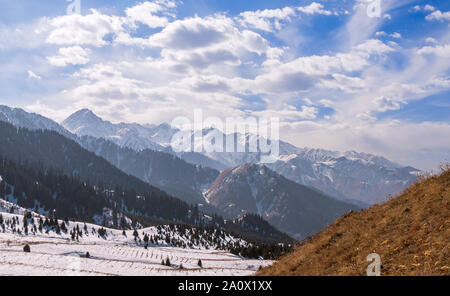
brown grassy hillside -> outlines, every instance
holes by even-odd
[[[360,212],[353,212],[342,217],[325,230],[299,245],[292,253],[286,256],[274,265],[259,272],[259,275],[366,275],[367,264],[366,259],[370,253],[377,253],[381,256],[382,266],[382,275],[450,275],[450,171],[447,164],[443,174],[422,179],[407,189],[399,196],[385,203]]]

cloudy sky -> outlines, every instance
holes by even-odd
[[[377,10],[368,10],[368,6],[375,7],[373,0],[258,1],[226,0],[178,0],[132,1],[81,0],[81,14],[67,14],[68,0],[15,1],[0,0],[0,104],[23,108],[60,121],[78,109],[88,108],[112,122],[169,123],[177,116],[192,117],[194,109],[201,108],[205,116],[254,116],[279,117],[282,124],[280,136],[295,145],[340,150],[357,150],[385,156],[399,163],[425,169],[436,168],[439,162],[450,159],[450,1],[381,0],[381,10],[378,18]]]

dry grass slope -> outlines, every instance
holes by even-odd
[[[341,218],[325,230],[299,245],[292,253],[286,256],[276,264],[261,271],[257,275],[303,276],[312,275],[366,275],[367,264],[366,259],[370,253],[377,253],[381,256],[382,266],[382,275],[387,276],[397,275],[401,276],[450,275],[450,171],[447,164],[442,175],[422,178],[406,190],[399,196],[381,205],[377,205],[369,209],[350,213]]]

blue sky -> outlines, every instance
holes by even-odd
[[[205,116],[260,116],[281,118],[281,138],[296,145],[337,150],[357,150],[385,156],[400,163],[424,169],[436,168],[439,162],[450,159],[450,2],[444,1],[380,0],[380,13],[373,17],[368,14],[367,7],[376,5],[376,0],[280,1],[155,0],[151,1],[131,1],[81,0],[81,14],[66,15],[66,8],[72,3],[66,0],[22,1],[0,0],[0,103],[36,112],[60,121],[78,109],[89,108],[108,120],[147,123],[171,122],[177,116],[192,116],[194,109],[202,108]]]

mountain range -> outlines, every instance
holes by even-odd
[[[316,188],[335,198],[362,206],[366,206],[385,201],[389,195],[395,195],[408,186],[414,181],[419,170],[409,166],[404,167],[380,156],[352,151],[342,152],[331,151],[322,149],[300,148],[283,141],[279,141],[280,153],[276,163],[266,165],[279,174],[297,183]],[[240,152],[184,153],[175,154],[170,147],[171,137],[179,130],[166,124],[162,124],[158,126],[121,123],[117,124],[102,120],[91,111],[85,109],[74,113],[61,123],[67,130],[80,136],[89,136],[108,139],[122,147],[127,147],[137,151],[152,149],[174,154],[192,164],[210,167],[220,171],[247,163],[259,163],[261,153]],[[212,129],[204,129],[203,134],[222,132]],[[235,139],[242,138],[242,135],[235,133]],[[245,141],[248,145],[248,135]],[[193,138],[195,132],[191,132]]]
[[[112,166],[128,176],[114,185],[126,186],[129,182],[125,180],[133,176],[144,184],[150,184],[190,204],[195,204],[203,211],[224,216],[228,219],[236,219],[248,213],[259,215],[276,227],[298,238],[302,238],[321,230],[345,212],[366,207],[402,190],[414,181],[417,170],[411,167],[402,167],[382,157],[364,153],[350,152],[342,153],[318,149],[299,148],[280,140],[280,155],[275,163],[264,165],[259,162],[262,153],[196,153],[175,153],[170,146],[172,136],[179,131],[166,124],[156,125],[143,125],[132,123],[113,123],[103,120],[88,109],[78,111],[59,124],[38,114],[28,113],[23,110],[0,106],[0,120],[32,131],[50,130],[80,145],[79,149],[89,151]],[[52,148],[61,159],[55,160],[47,155],[45,161],[58,166],[74,160],[64,155],[65,146],[56,140]],[[72,174],[84,169],[83,175],[89,175],[97,182],[99,175],[105,174],[106,167],[100,171],[91,169],[92,162],[81,163],[75,171],[65,171]],[[251,135],[236,134],[234,139],[244,139],[243,145],[247,145]],[[207,134],[218,130],[206,129],[190,133],[193,138],[198,133]],[[93,156],[87,154],[79,157],[85,161]],[[26,146],[26,135],[20,145]],[[43,150],[36,146],[38,153]]]

